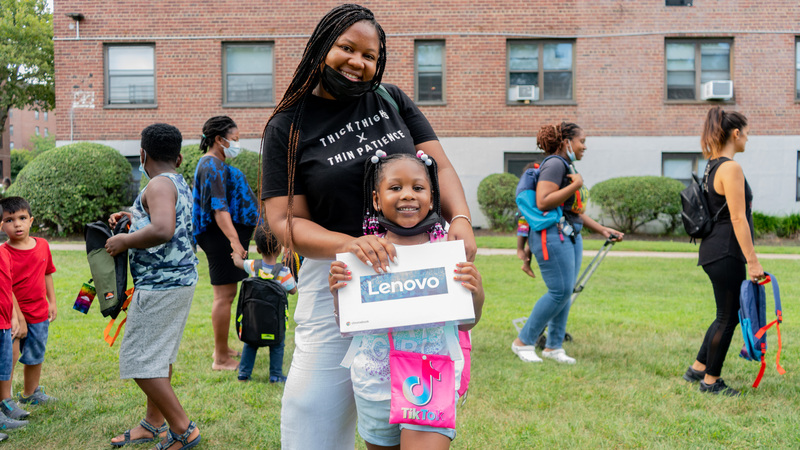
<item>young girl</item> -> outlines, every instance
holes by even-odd
[[[434,160],[420,151],[416,156],[400,153],[389,156],[379,150],[367,163],[364,186],[364,201],[367,212],[363,225],[365,234],[374,234],[395,245],[422,245],[446,240],[446,234],[442,226],[436,165]],[[351,373],[358,415],[358,430],[368,449],[395,448],[447,449],[455,435],[455,429],[406,424],[389,424],[391,394],[388,334],[364,335],[361,340],[354,340],[354,345],[358,345],[351,368]],[[396,332],[392,334],[395,347],[416,353],[449,355],[447,339],[458,339],[456,326],[438,327]],[[476,323],[457,326],[459,331],[468,331],[480,320],[484,297],[480,274],[471,262],[457,264],[455,279],[472,293]],[[344,262],[334,261],[331,265],[329,283],[334,299],[334,314],[338,320],[338,289],[344,287],[352,278]],[[456,365],[456,390],[460,377],[460,367]]]

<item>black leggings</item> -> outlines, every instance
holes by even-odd
[[[704,265],[703,268],[711,281],[714,293],[716,305],[716,317],[708,329],[696,359],[706,366],[706,373],[712,376],[719,377],[736,327],[739,322],[738,316],[740,289],[742,283],[746,278],[746,272],[745,263],[733,257],[727,257],[723,259]]]

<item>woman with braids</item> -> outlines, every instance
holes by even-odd
[[[396,253],[392,244],[376,235],[362,235],[362,185],[364,162],[380,149],[388,154],[426,152],[438,161],[438,176],[444,189],[441,194],[442,216],[451,222],[448,239],[464,239],[469,260],[474,259],[476,248],[466,201],[460,181],[427,120],[410,99],[396,86],[380,84],[386,61],[385,35],[371,11],[358,5],[346,4],[334,8],[321,19],[308,42],[301,61],[289,86],[264,130],[263,143],[262,198],[270,228],[283,242],[305,257],[299,278],[294,354],[283,397],[281,430],[283,449],[327,448],[354,448],[356,413],[350,371],[340,366],[351,340],[340,335],[333,316],[333,300],[327,282],[331,262],[337,253],[352,252],[378,272],[387,270]]]
[[[236,370],[239,364],[231,357],[240,355],[237,351],[229,347],[228,342],[232,303],[237,291],[237,283],[247,277],[247,273],[235,266],[231,258],[232,252],[247,260],[247,249],[257,221],[257,201],[243,173],[238,169],[227,164],[225,159],[236,157],[241,151],[238,128],[232,119],[226,116],[216,116],[207,120],[203,127],[199,150],[205,154],[198,162],[194,178],[193,199],[193,232],[196,243],[206,252],[213,291],[212,322],[214,341],[213,370]]]
[[[623,233],[601,225],[584,213],[589,191],[583,187],[583,179],[574,169],[573,162],[581,159],[586,149],[586,136],[583,130],[574,123],[563,122],[558,125],[545,125],[538,131],[537,144],[548,156],[541,165],[536,191],[536,203],[539,210],[555,212],[561,206],[563,214],[559,222],[541,231],[531,231],[528,241],[532,252],[535,256],[548,291],[537,301],[525,325],[511,346],[513,352],[524,362],[543,362],[535,351],[536,341],[547,326],[547,339],[542,356],[560,363],[575,364],[575,359],[568,356],[562,347],[570,308],[571,296],[580,270],[583,248],[581,230],[584,226],[608,239],[623,240]]]
[[[745,116],[738,112],[726,112],[717,106],[708,111],[701,139],[702,154],[708,161],[704,176],[704,189],[707,194],[709,213],[713,216],[718,216],[710,235],[703,239],[700,244],[698,265],[702,266],[712,284],[716,305],[716,317],[708,329],[694,363],[689,367],[683,377],[687,382],[700,382],[699,390],[706,393],[738,396],[740,392],[727,386],[720,376],[722,367],[738,321],[739,301],[741,283],[748,278],[755,282],[764,278],[764,272],[755,252],[753,242],[752,193],[739,164],[733,160],[735,155],[745,151],[749,129]]]

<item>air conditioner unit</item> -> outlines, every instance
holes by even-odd
[[[731,80],[716,80],[703,83],[701,86],[701,100],[730,100],[733,96],[733,85]]]
[[[537,101],[539,98],[539,87],[532,85],[520,85],[516,86],[512,86],[509,90],[509,94],[508,95],[509,101],[522,101],[526,100]]]

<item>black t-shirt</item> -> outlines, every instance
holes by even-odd
[[[565,160],[559,157],[547,159],[540,167],[539,181],[548,181],[558,185],[560,190],[570,184],[570,180],[567,176],[568,170]],[[583,222],[578,215],[568,210],[562,206],[565,217],[573,223],[582,225]],[[575,200],[573,193],[564,204],[569,205],[573,204]]]
[[[343,101],[331,100],[311,95],[306,99],[297,149],[294,195],[305,195],[313,221],[329,230],[356,236],[362,235],[363,203],[363,178],[365,161],[375,154],[375,150],[384,150],[387,154],[402,153],[415,153],[415,145],[437,139],[427,119],[406,94],[394,85],[383,84],[398,105],[399,113],[390,103],[375,92],[369,92],[353,100]],[[289,129],[297,106],[293,106],[272,118],[267,126],[263,143],[262,174],[262,199],[288,195],[287,153]]]

